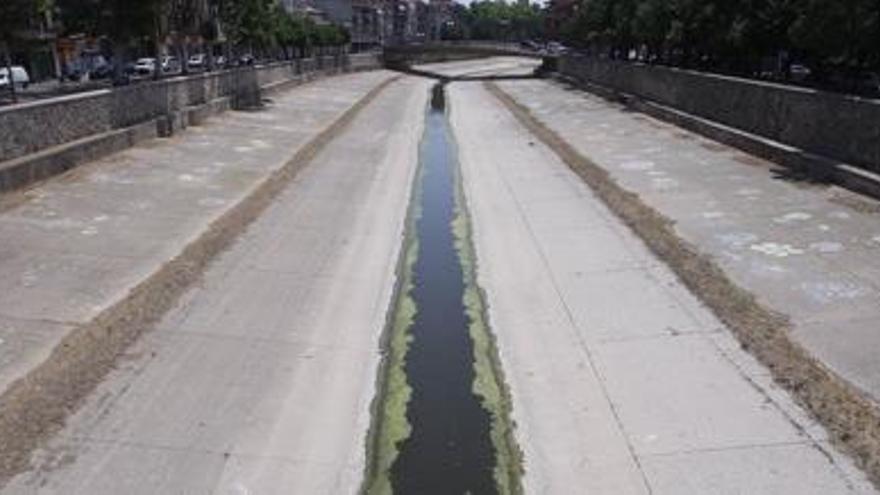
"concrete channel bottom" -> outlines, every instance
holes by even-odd
[[[425,113],[429,82],[405,76],[389,86],[304,168],[240,237],[206,269],[202,279],[126,355],[32,459],[34,465],[3,488],[2,493],[126,494],[423,493],[649,494],[672,495],[741,494],[825,495],[877,493],[823,429],[775,385],[768,371],[743,351],[730,333],[560,159],[480,83],[455,82],[447,86],[448,109]],[[421,177],[416,177],[420,138],[423,157]],[[455,63],[433,69],[459,71]]]

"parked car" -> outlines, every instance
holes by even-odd
[[[156,58],[140,58],[135,62],[134,69],[135,73],[142,75],[149,75],[155,72],[156,64]]]
[[[253,65],[255,62],[255,58],[250,54],[246,54],[239,57],[239,64],[242,65]]]
[[[551,54],[563,54],[567,52],[568,48],[558,42],[549,42],[547,45],[547,51]]]
[[[0,67],[0,87],[5,89],[9,87],[11,83],[23,89],[26,89],[30,83],[29,75],[23,67],[19,66],[11,66],[11,78],[9,68],[5,67]]]
[[[215,57],[214,62],[215,67],[218,68],[222,68],[226,67],[227,64],[227,60],[225,56],[220,55],[220,56]]]
[[[164,73],[169,73],[178,72],[180,69],[180,64],[177,58],[172,56],[164,56],[161,60],[161,68]]]
[[[789,73],[792,80],[797,81],[803,81],[809,78],[813,71],[805,65],[796,63],[790,65],[789,69]]]
[[[194,54],[189,57],[188,62],[188,68],[195,70],[200,70],[205,68],[206,64],[206,58],[205,54]]]

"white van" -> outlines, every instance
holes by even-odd
[[[26,70],[20,66],[11,66],[12,79],[18,88],[27,88],[30,82],[29,76]],[[10,82],[9,71],[7,67],[0,67],[0,88],[8,88]]]

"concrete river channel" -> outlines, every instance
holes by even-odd
[[[434,87],[420,148],[419,169],[415,180],[399,270],[397,293],[389,313],[385,345],[388,350],[381,370],[368,449],[369,464],[363,492],[370,494],[496,494],[519,493],[520,460],[511,429],[508,397],[485,311],[484,300],[476,283],[475,261],[465,200],[462,193],[456,149],[448,118],[443,84]]]

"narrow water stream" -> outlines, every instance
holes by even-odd
[[[409,436],[400,446],[400,453],[390,471],[394,494],[496,494],[493,471],[495,457],[490,436],[491,418],[472,390],[475,378],[473,344],[469,335],[469,321],[463,299],[465,288],[462,267],[456,247],[452,224],[456,214],[455,192],[457,176],[457,164],[444,103],[444,88],[439,85],[434,88],[431,109],[428,113],[420,152],[421,176],[415,198],[421,201],[420,214],[415,224],[418,248],[412,274],[411,296],[417,310],[410,329],[411,341],[406,356],[405,373],[412,391],[405,415],[412,429]]]
[[[398,269],[396,293],[390,309],[383,347],[386,353],[379,373],[367,448],[367,463],[362,491],[366,495],[412,494],[427,495],[521,495],[522,456],[514,438],[509,396],[488,319],[486,303],[477,283],[477,263],[468,211],[459,172],[458,156],[445,103],[445,87],[436,85],[427,115],[419,152],[419,162]]]

